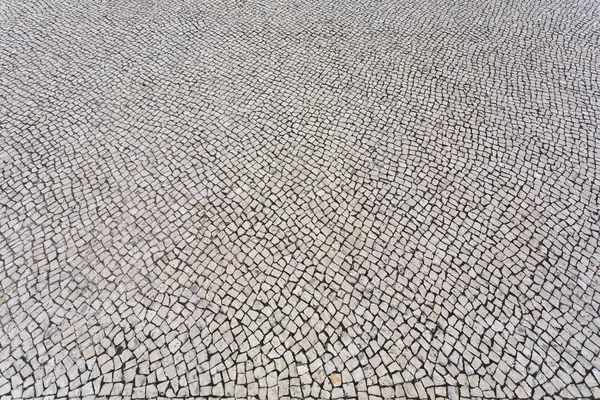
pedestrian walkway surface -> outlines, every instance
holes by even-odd
[[[0,399],[326,399],[483,398],[487,399],[600,398],[600,3],[595,0],[5,0],[0,3]]]

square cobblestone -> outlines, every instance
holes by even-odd
[[[600,178],[600,3],[596,1],[280,0],[5,0],[0,3],[0,399],[513,399],[600,399]]]

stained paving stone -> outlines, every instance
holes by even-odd
[[[268,0],[106,0],[5,0],[0,11],[0,399],[182,399],[203,398],[294,399],[472,398],[479,399],[600,398],[600,200],[600,28],[600,3],[595,1],[481,0],[472,1]]]

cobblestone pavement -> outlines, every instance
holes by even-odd
[[[0,3],[0,399],[210,398],[294,399],[469,398],[600,398],[600,167],[600,2],[593,0],[392,0],[5,0]]]

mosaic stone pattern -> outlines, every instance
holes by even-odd
[[[543,399],[600,399],[600,77],[600,3],[595,0],[28,0],[0,1],[0,400],[9,399]]]

